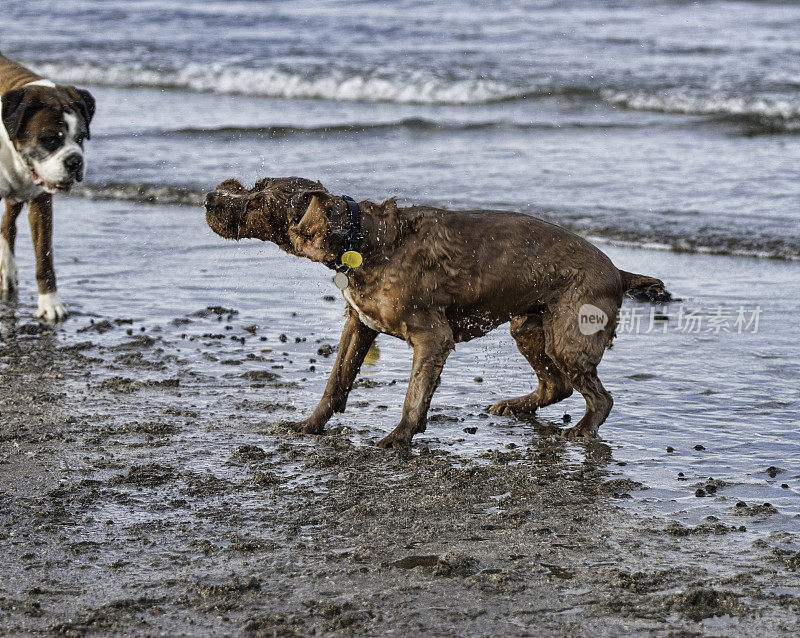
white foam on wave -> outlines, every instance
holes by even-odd
[[[30,65],[39,73],[62,82],[128,87],[133,86],[144,86],[262,97],[345,101],[432,104],[482,104],[521,97],[534,88],[521,89],[497,81],[481,79],[445,80],[424,72],[413,72],[401,77],[393,77],[378,72],[366,75],[349,75],[336,71],[320,76],[289,72],[274,68],[247,68],[223,65],[190,65],[176,70],[116,65],[101,67],[90,65],[60,65],[45,63]]]
[[[706,96],[693,94],[683,91],[664,91],[655,93],[643,91],[620,91],[608,89],[601,91],[601,97],[608,103],[631,109],[682,114],[752,116],[786,120],[786,127],[800,127],[800,121],[788,122],[792,120],[800,120],[800,103],[783,99],[757,98],[748,98],[719,95]]]

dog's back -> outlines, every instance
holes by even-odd
[[[7,58],[0,52],[0,95],[10,90],[14,89],[41,78],[36,74],[19,64]]]
[[[525,214],[501,211],[450,211],[429,207],[398,208],[398,216],[406,221],[407,230],[395,250],[401,254],[398,265],[406,272],[436,266],[436,286],[445,288],[452,293],[456,306],[467,308],[487,305],[514,316],[545,307],[569,292],[583,289],[587,295],[610,296],[621,300],[625,287],[619,271],[605,254],[592,244],[574,233],[548,222]]]

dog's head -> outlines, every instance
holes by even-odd
[[[83,144],[91,136],[89,127],[95,111],[95,100],[88,91],[69,86],[52,86],[32,85],[8,91],[0,99],[2,106],[2,124],[7,132],[9,139],[31,173],[31,179],[49,193],[69,191],[74,183],[83,179],[85,164]]]
[[[288,235],[292,245],[292,252],[318,262],[327,263],[333,262],[346,248],[350,220],[347,204],[343,198],[332,195],[324,190],[308,190],[300,196],[299,208],[305,207],[302,216],[289,226]]]
[[[262,179],[251,189],[247,189],[236,180],[225,180],[206,196],[206,218],[209,225],[220,236],[233,239],[256,238],[275,243],[288,252],[325,262],[336,258],[344,244],[344,236],[333,229],[344,228],[348,213],[345,201],[333,196],[318,182],[296,177]]]

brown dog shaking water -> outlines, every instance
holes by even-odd
[[[428,409],[445,362],[455,343],[480,337],[509,320],[516,344],[538,375],[538,387],[530,394],[497,402],[488,409],[498,415],[531,415],[539,408],[561,401],[577,390],[586,400],[586,412],[579,422],[565,432],[568,436],[595,437],[614,403],[597,376],[597,366],[613,338],[623,294],[634,289],[664,294],[664,284],[658,279],[618,270],[606,255],[584,239],[560,227],[524,214],[494,211],[449,211],[426,206],[399,207],[393,198],[378,205],[367,200],[359,203],[329,193],[319,182],[293,177],[261,180],[249,191],[236,180],[226,180],[206,197],[207,222],[214,231],[227,239],[256,238],[275,243],[286,252],[318,261],[338,270],[336,278],[347,303],[346,321],[333,371],[319,405],[307,419],[295,425],[296,430],[319,435],[334,412],[344,412],[347,398],[365,356],[379,332],[404,339],[414,349],[413,365],[400,424],[378,444],[382,447],[408,448],[414,435],[425,430]],[[340,264],[344,253],[346,261],[355,253],[364,261],[358,268],[346,268]]]

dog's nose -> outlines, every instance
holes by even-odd
[[[78,175],[82,172],[83,166],[83,159],[81,155],[76,154],[72,154],[67,157],[64,161],[64,165],[69,172],[73,174]]]

